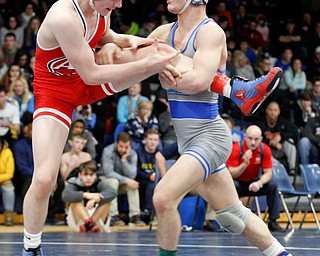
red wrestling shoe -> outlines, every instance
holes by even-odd
[[[249,116],[253,114],[259,107],[268,96],[276,89],[279,84],[283,74],[282,69],[274,66],[268,74],[251,81],[245,79],[238,76],[233,77],[230,82],[231,88],[231,92],[230,97],[237,105],[240,108],[244,115]]]

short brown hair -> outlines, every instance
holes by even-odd
[[[125,143],[130,141],[131,143],[131,136],[126,132],[122,132],[118,135],[117,140],[118,143],[120,141]]]
[[[97,168],[95,163],[91,160],[86,162],[85,162],[81,164],[80,163],[79,169],[79,173],[83,171],[89,170],[93,172],[97,172],[96,171]]]
[[[158,130],[154,129],[148,129],[146,132],[144,137],[146,138],[148,135],[156,134],[159,135],[160,138],[160,134]]]

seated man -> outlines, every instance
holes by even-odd
[[[269,221],[268,226],[270,231],[281,231],[283,230],[276,221],[279,217],[280,206],[277,186],[272,180],[272,156],[270,147],[262,142],[262,133],[260,128],[256,125],[252,125],[247,128],[245,135],[245,139],[243,143],[234,143],[231,154],[226,164],[234,180],[239,197],[248,196],[254,196],[267,195],[267,203],[269,210]],[[259,175],[260,167],[262,170],[262,176]]]
[[[116,142],[104,148],[101,159],[101,167],[98,172],[101,176],[101,179],[111,186],[120,194],[127,194],[129,207],[129,214],[130,220],[129,224],[141,226],[146,224],[141,221],[140,213],[141,215],[139,197],[139,183],[134,180],[137,174],[137,155],[135,151],[131,149],[131,138],[129,134],[125,132],[119,134]],[[110,215],[112,218],[111,225],[116,226],[126,225],[119,217],[118,202],[116,197],[111,203],[110,211]]]
[[[257,125],[259,126],[262,131],[263,137],[263,142],[271,148],[273,157],[286,166],[289,165],[287,169],[290,175],[295,175],[296,165],[297,149],[296,151],[295,141],[298,136],[298,131],[295,125],[291,123],[286,119],[280,115],[281,113],[279,104],[275,101],[268,102],[265,112],[265,117],[257,121]]]
[[[100,232],[100,227],[96,224],[101,219],[102,223],[104,223],[108,214],[111,200],[115,198],[117,194],[116,191],[98,178],[96,172],[96,165],[91,161],[82,163],[79,168],[78,177],[71,177],[63,191],[62,196],[63,201],[70,203],[69,211],[67,221],[69,226],[73,231],[88,232]],[[91,215],[90,213],[91,209],[95,211]]]

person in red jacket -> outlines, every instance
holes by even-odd
[[[266,195],[269,215],[269,221],[268,226],[270,231],[284,231],[276,221],[280,216],[280,206],[277,185],[272,180],[272,154],[269,146],[262,142],[262,131],[257,125],[252,125],[247,128],[245,135],[245,138],[243,142],[234,142],[230,157],[228,159],[226,164],[233,178],[239,197],[248,196],[255,196]]]

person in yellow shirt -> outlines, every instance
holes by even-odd
[[[12,181],[14,175],[14,171],[15,167],[13,153],[9,148],[5,140],[0,136],[0,185],[2,193],[2,199],[5,211],[5,226],[13,226],[13,213],[15,198],[14,187]]]

